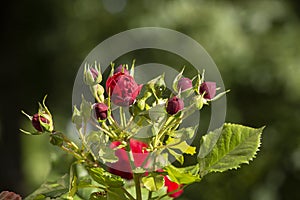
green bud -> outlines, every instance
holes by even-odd
[[[62,133],[56,132],[54,134],[53,132],[50,136],[50,143],[55,146],[62,146],[64,141],[64,137],[63,137]]]

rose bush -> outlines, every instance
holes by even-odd
[[[183,77],[184,69],[177,75],[172,84],[173,90],[167,88],[163,74],[145,83],[142,94],[140,94],[142,85],[138,85],[134,79],[134,64],[129,71],[127,65],[120,65],[115,71],[112,65],[111,75],[106,82],[106,92],[101,84],[102,78],[100,66],[95,62],[95,69],[89,65],[85,65],[84,82],[88,85],[96,103],[87,101],[83,96],[79,109],[74,105],[72,121],[75,125],[80,141],[73,142],[62,133],[54,129],[52,116],[45,104],[45,99],[39,106],[38,113],[31,116],[23,112],[31,121],[35,131],[21,131],[29,135],[49,134],[51,144],[56,146],[70,154],[76,159],[70,167],[69,176],[64,176],[56,182],[44,183],[42,187],[27,198],[30,199],[75,199],[106,200],[110,199],[135,200],[156,200],[177,198],[182,194],[185,186],[201,181],[206,174],[214,172],[222,172],[227,170],[239,168],[241,164],[246,163],[253,159],[260,145],[260,141],[263,128],[256,129],[235,124],[226,123],[221,127],[201,136],[198,149],[190,143],[197,134],[198,124],[182,127],[183,120],[190,120],[190,115],[201,110],[203,106],[208,105],[227,92],[221,92],[216,97],[216,82],[204,82],[204,75],[197,74],[192,80]],[[194,163],[185,163],[185,157],[197,155]],[[122,107],[128,107],[128,112]],[[176,166],[173,161],[177,161]]]

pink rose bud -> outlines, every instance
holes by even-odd
[[[184,91],[192,88],[193,87],[192,82],[192,80],[188,78],[181,78],[178,82],[177,89],[178,87],[178,90]]]
[[[40,132],[43,132],[44,131],[42,126],[41,125],[40,121],[44,122],[42,123],[46,123],[49,124],[50,123],[47,119],[43,117],[38,114],[34,114],[31,121],[32,121],[32,124],[35,129]]]
[[[169,176],[164,176],[165,184],[165,185],[167,188],[167,192],[169,193],[175,191],[177,191],[171,194],[168,195],[171,197],[176,198],[180,196],[183,192],[183,189],[179,189],[184,185],[180,184],[176,183],[177,182],[173,182],[167,177]]]
[[[121,65],[120,65],[114,70],[114,74],[119,73],[117,72],[122,72],[126,74],[129,74],[129,72],[126,68]]]
[[[0,200],[22,200],[21,196],[13,192],[6,191],[2,191],[0,194]]]
[[[101,120],[105,120],[107,118],[108,112],[107,113],[108,109],[108,106],[106,104],[102,103],[96,103],[94,106],[96,117],[99,121],[99,119]]]
[[[107,79],[106,84],[106,90],[109,94],[111,97],[112,102],[116,105],[126,107],[124,106],[129,106],[133,104],[136,98],[139,94],[142,87],[142,85],[138,85],[135,81],[133,77],[128,74],[120,72],[117,72],[112,76]]]
[[[133,178],[133,175],[131,171],[131,167],[129,159],[128,154],[125,149],[126,148],[116,149],[115,154],[119,159],[117,162],[109,164],[109,172],[116,175],[120,176],[125,179],[129,180]],[[130,148],[132,152],[133,156],[134,162],[135,167],[141,167],[145,160],[148,156],[148,151],[144,148],[148,148],[148,144],[145,143],[134,139],[130,139]],[[121,143],[120,141],[115,141],[111,143],[110,148],[114,149],[114,148],[118,147]]]
[[[90,72],[91,74],[94,79],[97,79],[99,74],[99,73],[96,69],[92,68],[91,67]]]
[[[216,83],[214,82],[203,82],[200,87],[200,91],[199,89],[200,94],[206,93],[204,95],[204,99],[209,99],[209,100],[214,98],[216,94]]]
[[[96,62],[94,66],[89,66],[91,65],[86,64],[84,70],[84,82],[88,85],[92,86],[98,84],[102,81],[102,76],[100,67],[99,63],[98,65]]]
[[[166,106],[167,113],[172,115],[175,114],[184,108],[184,104],[183,100],[182,100],[176,96],[175,96],[171,98],[170,98],[167,103],[167,108]]]

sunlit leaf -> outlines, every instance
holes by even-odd
[[[163,187],[164,185],[164,179],[162,175],[156,174],[152,174],[150,175],[142,178],[142,182],[146,188],[150,191],[157,191]]]
[[[262,132],[264,127],[256,129],[240,125],[232,124],[226,124],[222,127],[203,136],[201,140],[200,148],[198,157],[198,161],[200,165],[201,174],[204,175],[210,172],[222,172],[231,169],[235,169],[239,168],[241,164],[245,163],[247,164],[255,157],[256,153],[259,149],[261,137]]]
[[[170,180],[179,184],[190,184],[194,182],[198,182],[201,180],[199,176],[199,165],[195,165],[187,167],[182,168],[178,168],[172,165],[168,165],[170,166],[165,167],[165,169],[168,174],[168,176]]]

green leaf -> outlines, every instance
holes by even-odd
[[[186,141],[181,141],[181,139],[179,139],[169,138],[167,142],[168,149],[173,149],[181,151],[183,153],[192,155],[196,153],[196,147],[193,147],[187,144]]]
[[[240,167],[240,165],[244,163],[247,164],[255,157],[257,151],[259,150],[262,131],[263,131],[264,127],[257,129],[235,124],[224,124],[224,126],[214,131],[207,134],[202,137],[199,151],[198,160],[200,166],[201,176],[211,172],[222,172],[231,169],[236,169]]]
[[[170,180],[179,184],[190,184],[194,182],[198,182],[201,180],[199,176],[199,164],[191,166],[182,168],[176,168],[175,166],[171,165],[165,167],[165,169],[168,174],[168,176]]]
[[[119,188],[110,188],[107,192],[107,200],[127,200],[130,199],[126,197],[123,190]]]
[[[122,187],[124,184],[124,182],[122,178],[118,176],[117,176],[105,171],[104,169],[100,168],[91,168],[90,170],[89,168],[89,173],[94,180],[100,184],[104,186],[109,187],[115,188]]]
[[[109,136],[105,135],[103,132],[97,131],[93,131],[89,133],[89,134],[86,138],[86,145],[89,149],[91,153],[95,159],[102,160],[105,164],[106,162],[113,163],[118,161],[118,157],[115,155],[115,151],[109,147],[110,142],[109,141]]]
[[[82,97],[82,102],[80,106],[80,113],[84,122],[87,123],[88,119],[89,120],[91,116],[92,107],[91,103],[85,100],[83,96]]]
[[[157,191],[163,187],[164,185],[164,179],[162,175],[158,174],[152,174],[150,175],[142,178],[142,182],[146,188],[150,191]]]
[[[184,156],[183,155],[178,153],[175,151],[169,148],[168,149],[169,153],[173,156],[174,156],[177,161],[182,165],[184,162]]]
[[[103,194],[99,192],[93,192],[90,196],[89,200],[107,200],[107,195],[105,194]]]
[[[75,127],[79,130],[82,126],[82,118],[80,112],[75,105],[74,108],[72,118],[72,122],[77,126]]]
[[[68,198],[71,198],[72,199],[75,195],[77,191],[78,188],[77,183],[78,178],[77,177],[76,163],[74,163],[71,165],[70,172],[70,178],[69,187]]]
[[[198,126],[194,126],[196,127],[192,127],[182,128],[178,130],[172,132],[167,135],[169,135],[173,137],[174,138],[182,138],[180,139],[185,140],[190,139],[194,137],[197,131]]]
[[[52,198],[56,198],[60,197],[66,193],[68,192],[68,181],[69,177],[66,175],[65,175],[56,181],[48,181],[42,184],[37,190],[27,197],[26,196],[25,200],[31,200],[46,199],[47,197]]]

